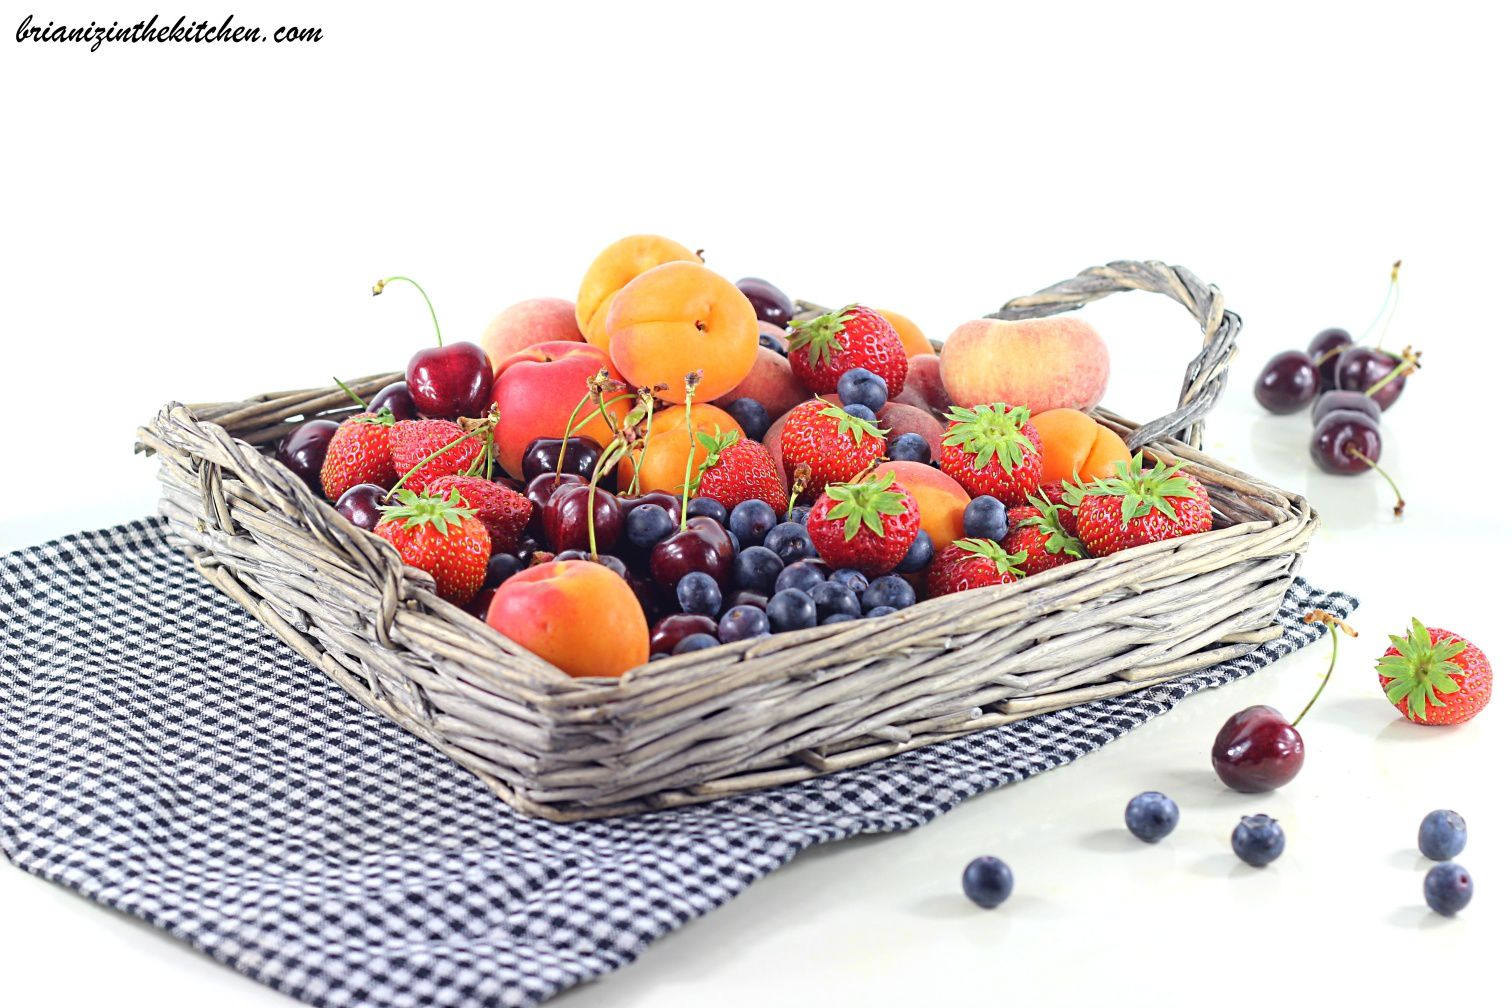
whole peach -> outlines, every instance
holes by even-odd
[[[959,326],[946,341],[940,356],[942,382],[953,403],[967,406],[995,402],[1027,406],[1033,414],[1056,408],[1088,409],[1097,404],[1106,391],[1109,375],[1109,355],[1103,340],[1089,324],[1077,318],[1055,317],[1014,321],[977,319]]]
[[[753,366],[743,380],[733,389],[715,400],[715,405],[726,406],[736,398],[749,397],[760,403],[771,417],[780,416],[808,397],[809,393],[796,379],[786,357],[768,348],[759,346]]]
[[[951,402],[941,379],[940,356],[932,353],[910,356],[908,373],[903,390],[895,397],[895,401],[916,407],[937,416],[942,415],[949,409]]]
[[[929,536],[937,552],[964,536],[964,512],[971,499],[970,494],[948,475],[926,464],[909,461],[888,461],[877,467],[876,473],[892,472],[898,485],[907,489],[918,503],[922,528]]]
[[[578,327],[587,341],[607,351],[609,343],[605,326],[609,306],[620,289],[646,271],[671,261],[703,262],[696,253],[668,238],[645,234],[629,236],[613,243],[601,252],[590,265],[580,287],[575,312]]]
[[[572,677],[615,677],[647,661],[649,654],[649,633],[641,605],[625,580],[601,564],[583,560],[546,562],[517,573],[498,587],[488,608],[487,621],[493,628]]]
[[[499,362],[517,351],[538,343],[558,341],[583,342],[575,317],[575,308],[572,302],[560,298],[542,297],[519,302],[505,309],[491,320],[479,341],[491,362]]]
[[[606,320],[611,360],[632,386],[666,387],[665,397],[674,401],[681,399],[686,375],[695,372],[703,373],[693,398],[698,402],[711,402],[733,389],[746,377],[755,361],[759,347],[756,315],[752,304],[735,285],[698,263],[675,261],[658,266],[633,279],[612,299]]]
[[[509,475],[517,480],[523,477],[522,458],[527,445],[538,437],[563,437],[575,408],[578,422],[587,421],[576,433],[607,445],[614,433],[599,414],[587,406],[577,409],[588,390],[588,381],[602,368],[608,368],[611,379],[620,379],[605,352],[583,342],[555,341],[530,346],[498,361],[492,395],[500,413],[495,438],[500,463]],[[607,405],[610,416],[618,423],[629,409],[626,401]]]

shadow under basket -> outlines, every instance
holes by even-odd
[[[1154,262],[1116,262],[1007,304],[991,318],[1018,319],[1057,314],[1121,290],[1158,291],[1185,305],[1203,330],[1202,353],[1188,366],[1177,410],[1142,427],[1100,409],[1097,418],[1149,456],[1181,464],[1210,491],[1214,530],[1073,563],[1006,585],[921,602],[891,615],[739,642],[646,664],[617,678],[573,679],[436,595],[430,576],[404,565],[390,543],[353,526],[270,454],[279,439],[299,420],[356,411],[339,387],[271,393],[238,403],[166,407],[138,435],[141,448],[157,453],[169,534],[207,578],[364,705],[388,717],[482,778],[500,798],[524,813],[564,822],[674,807],[813,777],[1028,716],[1142,688],[1244,654],[1280,633],[1272,622],[1318,519],[1305,500],[1239,473],[1200,452],[1201,422],[1221,392],[1241,320],[1224,309],[1221,294],[1183,269]],[[383,373],[352,384],[364,399],[402,375]]]

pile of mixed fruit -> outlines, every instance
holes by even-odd
[[[706,266],[701,255],[665,238],[641,235],[617,241],[591,262],[575,303],[543,297],[515,305],[491,322],[479,343],[440,341],[413,354],[404,375],[340,423],[314,418],[290,430],[276,455],[356,525],[391,541],[405,562],[434,576],[438,593],[573,676],[615,676],[652,659],[764,635],[859,619],[884,619],[924,598],[1008,582],[1074,561],[1212,528],[1206,489],[1177,467],[1131,455],[1118,436],[1089,415],[1108,385],[1108,352],[1098,334],[1081,319],[973,320],[957,328],[938,353],[912,321],[861,305],[799,315],[789,297],[763,280],[730,282]],[[579,632],[590,618],[601,633]]]

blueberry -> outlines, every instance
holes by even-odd
[[[811,505],[798,505],[790,508],[783,520],[805,525],[808,516],[811,509]]]
[[[912,586],[901,577],[891,574],[876,578],[861,595],[862,608],[869,610],[879,606],[900,609],[913,605],[917,600],[916,594]]]
[[[1244,862],[1255,867],[1263,867],[1278,858],[1285,848],[1285,836],[1279,823],[1268,815],[1259,814],[1242,817],[1231,836],[1231,845],[1236,855]]]
[[[795,589],[807,593],[809,589],[825,581],[829,572],[829,568],[817,560],[810,559],[797,561],[786,566],[778,575],[774,584],[774,591],[779,592],[788,589]]]
[[[706,516],[714,519],[723,526],[729,517],[726,508],[718,501],[705,497],[695,497],[688,502],[686,513],[688,517],[701,516]]]
[[[1012,870],[1000,859],[990,856],[983,856],[975,859],[966,866],[962,876],[962,889],[969,900],[985,909],[992,909],[1004,902],[1012,892],[1014,881]]]
[[[843,585],[859,595],[865,591],[869,585],[869,579],[859,571],[852,568],[838,568],[829,576],[829,580]]]
[[[771,505],[761,500],[748,500],[740,503],[730,510],[728,526],[743,546],[747,547],[761,544],[767,534],[777,523],[777,516]]]
[[[856,615],[845,613],[833,613],[820,620],[820,624],[833,624],[854,621],[858,618]]]
[[[920,434],[910,432],[897,435],[888,442],[887,455],[891,461],[913,461],[927,464],[931,459],[931,451],[928,441]]]
[[[766,347],[776,352],[784,357],[788,356],[788,351],[785,343],[774,335],[763,330],[759,335],[759,345]]]
[[[1435,861],[1448,861],[1463,851],[1467,841],[1467,829],[1465,821],[1457,812],[1442,809],[1431,812],[1423,819],[1418,832],[1418,848],[1424,856]]]
[[[766,612],[770,628],[774,633],[807,628],[815,626],[817,621],[817,611],[813,600],[803,591],[792,588],[776,591],[768,600]]]
[[[908,550],[895,569],[901,573],[917,573],[925,570],[934,558],[934,549],[932,541],[926,532],[921,529],[916,535]]]
[[[718,584],[713,577],[703,571],[694,571],[682,576],[677,583],[675,592],[679,605],[684,612],[695,613],[712,617],[717,615],[722,607],[723,598]]]
[[[867,609],[864,614],[866,618],[877,618],[895,613],[900,610],[892,606],[882,605]]]
[[[764,540],[765,547],[773,551],[787,564],[805,558],[816,556],[816,552],[806,528],[796,522],[789,521],[778,524],[768,533]]]
[[[1444,916],[1452,916],[1467,906],[1473,894],[1474,886],[1469,873],[1455,862],[1449,861],[1434,865],[1427,873],[1424,880],[1424,898],[1431,910]]]
[[[826,581],[809,588],[808,593],[815,603],[821,620],[825,620],[828,616],[839,614],[855,618],[860,616],[861,608],[855,593],[843,585],[830,581]]]
[[[726,612],[718,624],[718,637],[721,642],[727,643],[765,635],[770,632],[767,615],[761,609],[751,605],[736,605]]]
[[[841,407],[844,412],[860,420],[875,423],[877,419],[875,412],[870,408],[862,404],[852,404]]]
[[[763,546],[753,546],[739,552],[735,558],[733,570],[734,581],[737,587],[768,594],[773,590],[777,578],[784,568],[783,562],[777,554]]]
[[[1147,791],[1137,795],[1129,801],[1124,814],[1125,823],[1132,834],[1147,843],[1155,843],[1170,834],[1176,826],[1179,819],[1179,809],[1171,799],[1159,792]]]
[[[888,388],[885,380],[869,370],[862,368],[852,368],[843,373],[838,380],[836,390],[842,405],[862,405],[873,411],[880,410],[887,401]]]
[[[753,398],[741,397],[730,402],[722,408],[739,424],[746,438],[759,441],[764,437],[771,425],[771,418],[765,407]]]
[[[644,503],[632,508],[626,516],[624,523],[624,534],[633,545],[645,549],[649,549],[674,531],[676,524],[664,507],[653,503]]]
[[[1007,509],[1002,502],[993,497],[984,495],[972,499],[966,507],[963,518],[965,536],[969,538],[979,538],[991,540],[995,542],[1006,538],[1008,534]]]
[[[524,569],[525,565],[517,556],[507,553],[498,553],[489,558],[482,589],[494,588],[510,577]]]
[[[712,635],[700,632],[685,637],[674,646],[672,654],[680,654],[712,647],[718,646],[720,641]]]

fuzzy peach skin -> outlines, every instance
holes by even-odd
[[[538,343],[561,341],[583,342],[576,320],[574,303],[564,299],[544,297],[525,300],[506,308],[491,320],[479,341],[491,362],[499,362],[517,351]]]
[[[711,402],[735,388],[751,372],[760,344],[754,306],[736,286],[700,264],[677,261],[655,267],[629,282],[612,300],[606,322],[611,357],[616,367],[634,387],[665,388],[659,395],[671,401],[681,400],[686,376],[696,371],[703,374],[693,396],[696,402]]]
[[[950,396],[946,393],[941,377],[940,357],[933,353],[913,355],[909,359],[909,367],[904,387],[894,401],[916,407],[937,416],[943,415],[951,405]]]
[[[522,458],[527,445],[538,437],[563,437],[572,415],[587,392],[589,379],[606,366],[612,379],[620,380],[606,353],[583,342],[557,341],[529,346],[497,362],[492,396],[500,414],[494,437],[500,463],[511,478],[522,479]],[[594,439],[602,446],[607,445],[614,433],[598,414],[585,406],[577,412],[577,421],[589,420],[577,433]],[[628,400],[607,405],[607,410],[617,425],[628,411]]]
[[[701,262],[697,254],[671,239],[655,235],[632,235],[615,242],[602,251],[590,265],[581,284],[575,308],[576,322],[586,341],[608,351],[609,343],[605,326],[609,306],[619,290],[646,271],[668,262],[676,261]]]
[[[497,588],[486,615],[489,626],[572,677],[615,677],[649,660],[649,633],[642,608],[627,582],[607,567],[587,560],[542,563],[512,576]]]
[[[1089,409],[1097,404],[1105,393],[1109,377],[1109,355],[1103,340],[1089,324],[1077,318],[1056,317],[1014,321],[979,319],[960,325],[946,341],[940,355],[943,386],[954,404],[968,406],[996,402],[1027,406],[1033,414],[1057,408]]]
[[[743,380],[732,390],[715,400],[715,405],[726,406],[737,398],[748,397],[760,402],[771,418],[781,416],[808,397],[809,393],[796,379],[786,357],[766,347],[759,347],[754,364]]]
[[[948,475],[926,464],[909,461],[888,461],[877,467],[876,473],[893,472],[897,484],[907,489],[919,504],[921,528],[928,534],[937,552],[942,550],[952,542],[964,537],[964,511],[971,499],[970,494]]]
[[[896,330],[907,354],[911,357],[926,354],[933,356],[936,350],[918,325],[908,318],[899,313],[881,309],[876,309]]]

